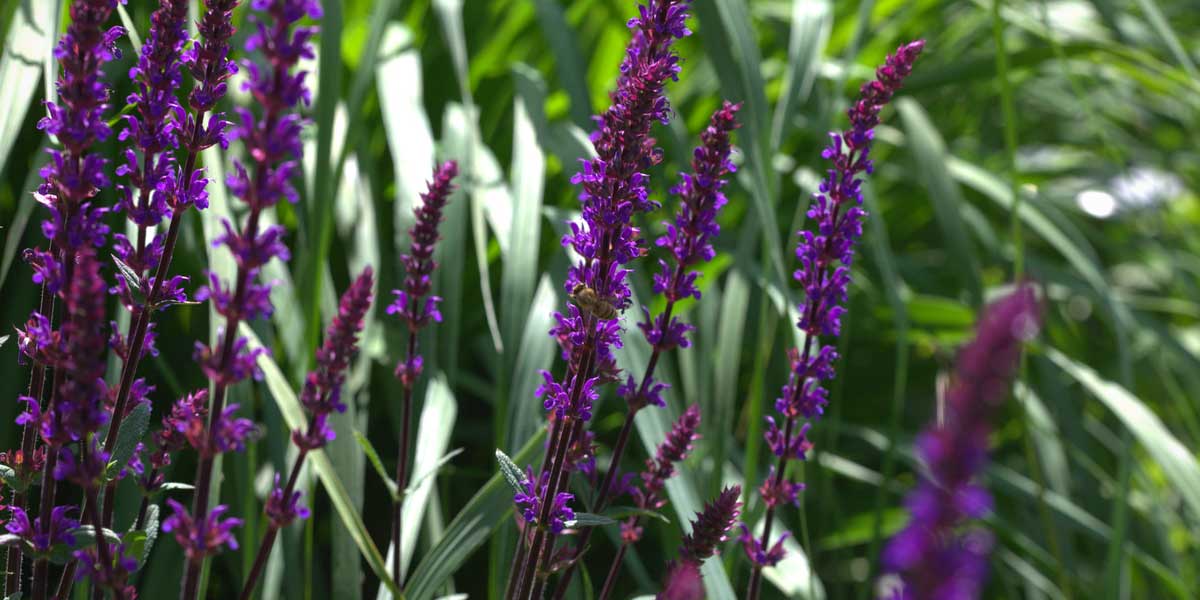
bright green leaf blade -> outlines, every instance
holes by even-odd
[[[54,20],[57,3],[47,0],[23,0],[5,37],[3,51],[0,55],[0,115],[5,116],[0,122],[0,175],[4,172],[10,152],[14,149],[16,138],[20,131],[37,88],[34,84],[43,68],[40,59],[48,46],[52,43],[51,32],[55,29]]]
[[[1091,368],[1076,361],[1054,348],[1046,348],[1047,357],[1105,405],[1117,417],[1142,445],[1159,466],[1194,515],[1200,515],[1200,464],[1193,453],[1175,437],[1159,418],[1146,404],[1123,387],[1102,377]]]

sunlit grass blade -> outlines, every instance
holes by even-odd
[[[832,23],[832,5],[826,0],[811,1],[805,0],[793,0],[791,12],[791,29],[788,47],[788,66],[782,82],[782,92],[775,106],[771,127],[770,151],[775,152],[789,131],[793,116],[790,112],[806,101],[812,89],[823,52],[830,36]]]
[[[0,122],[0,174],[4,173],[8,158],[15,146],[16,137],[20,132],[37,89],[34,83],[43,69],[40,59],[52,42],[57,2],[49,0],[23,0],[17,9],[3,41],[3,51],[0,55],[0,115],[5,116]]]

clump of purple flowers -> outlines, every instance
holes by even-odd
[[[931,424],[916,442],[917,453],[929,469],[915,490],[910,492],[905,502],[912,517],[907,526],[891,540],[881,556],[886,569],[901,576],[904,586],[897,593],[894,600],[912,600],[926,598],[978,598],[982,591],[992,540],[988,531],[965,526],[971,521],[985,517],[992,507],[991,495],[977,481],[988,462],[988,440],[994,415],[1004,400],[1024,343],[1035,335],[1040,325],[1040,309],[1033,285],[1023,284],[1011,294],[995,302],[985,312],[977,326],[976,337],[959,354],[954,382],[946,395],[944,421]]]
[[[419,205],[414,209],[416,220],[408,232],[411,242],[409,252],[400,258],[406,269],[402,290],[393,290],[396,299],[387,307],[387,314],[398,314],[409,330],[405,356],[395,369],[395,375],[403,387],[401,431],[396,470],[396,484],[402,491],[408,484],[412,398],[415,385],[423,369],[423,359],[417,348],[419,330],[432,321],[440,323],[442,316],[437,307],[442,298],[432,295],[432,275],[438,264],[433,258],[436,243],[440,238],[438,227],[443,218],[444,209],[456,187],[453,182],[458,173],[457,162],[447,161],[436,169],[426,191],[421,196]],[[395,546],[392,563],[393,580],[399,588],[402,582],[401,561],[401,544],[403,494],[393,502],[391,535]]]
[[[777,506],[796,503],[804,485],[786,480],[786,469],[790,460],[804,460],[811,445],[806,436],[811,423],[821,417],[829,395],[821,382],[834,378],[837,354],[833,344],[821,345],[820,336],[837,337],[840,331],[855,245],[862,233],[863,210],[860,176],[874,169],[869,156],[874,127],[879,123],[879,112],[898,91],[925,43],[921,40],[901,46],[876,72],[876,79],[861,86],[859,99],[848,111],[851,127],[843,133],[831,133],[831,142],[821,155],[832,163],[806,216],[816,222],[816,231],[801,231],[796,254],[801,266],[793,274],[804,290],[804,299],[798,308],[800,316],[797,326],[806,334],[802,349],[789,351],[790,377],[774,407],[785,418],[782,429],[772,417],[768,417],[765,439],[779,463],[771,468],[760,490],[767,509],[762,535],[758,538],[743,524],[741,539],[747,555],[754,565],[747,596],[751,600],[758,598],[763,568],[777,563],[783,558],[782,538],[770,543]]]

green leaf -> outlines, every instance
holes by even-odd
[[[807,100],[816,77],[823,51],[828,41],[832,27],[832,9],[828,0],[792,0],[791,29],[788,47],[788,63],[783,82],[783,92],[776,104],[771,130],[770,151],[776,151],[787,134],[793,119],[791,113],[794,104],[801,105]]]
[[[111,476],[115,476],[119,471],[127,466],[148,428],[151,414],[151,405],[147,401],[138,404],[123,420],[110,461]]]
[[[980,280],[980,263],[966,231],[961,210],[966,201],[946,166],[948,156],[944,141],[929,117],[918,103],[910,98],[899,98],[896,104],[908,138],[909,147],[913,154],[920,178],[929,193],[936,218],[948,245],[947,259],[957,271],[973,305],[979,305],[982,301],[982,284]]]
[[[671,522],[667,516],[657,511],[627,506],[613,506],[603,511],[602,516],[619,521],[627,519],[631,517],[647,517],[655,519],[668,524]]]
[[[0,534],[0,546],[15,546],[21,544],[24,539],[20,536],[15,534],[8,533],[4,534]]]
[[[591,527],[611,525],[615,524],[619,521],[607,516],[584,512],[577,512],[574,519],[566,522],[566,527],[570,528]]]
[[[540,241],[545,171],[545,157],[538,140],[538,123],[544,123],[545,86],[536,70],[520,64],[512,68],[517,93],[514,102],[514,121],[511,177],[513,196],[512,222],[516,225],[510,229],[501,282],[502,333],[506,348],[517,348],[528,316],[527,309],[530,305],[538,279],[538,253]],[[517,352],[508,352],[509,363],[515,362]]]
[[[75,538],[74,548],[80,548],[89,546],[95,543],[95,530],[93,526],[89,525],[83,525],[71,531],[71,535]],[[110,529],[102,528],[101,531],[105,539],[111,544],[116,544],[120,542],[120,535]]]
[[[529,480],[525,473],[501,450],[497,449],[495,452],[496,459],[499,464],[501,473],[505,480],[515,493],[524,493]]]
[[[325,453],[320,449],[310,452],[308,456],[309,464],[317,474],[339,517],[355,541],[361,553],[379,580],[397,597],[402,597],[389,576],[381,555],[370,536],[358,513],[354,508],[343,485]],[[267,352],[258,356],[257,362],[272,397],[289,428],[298,429],[306,426],[307,422],[303,408],[283,373]],[[248,339],[250,348],[261,347],[261,343],[252,329],[244,323],[239,327],[239,333]]]
[[[591,97],[586,78],[587,64],[578,46],[578,38],[577,33],[566,20],[562,7],[557,0],[534,0],[534,5],[541,28],[552,53],[560,87],[564,89],[570,99],[570,115],[574,124],[582,127],[591,125],[592,108]]]
[[[456,457],[464,452],[464,448],[457,448],[438,459],[436,463],[427,470],[411,480],[409,485],[404,491],[402,495],[406,496],[415,492],[428,479],[434,476],[447,464]]]
[[[430,124],[424,108],[420,56],[417,50],[412,47],[412,33],[404,27],[394,25],[388,27],[384,35],[382,55],[389,57],[378,63],[376,78],[381,105],[387,107],[382,112],[382,119],[394,170],[396,191],[393,216],[395,223],[394,247],[401,253],[408,247],[407,231],[414,222],[413,208],[434,168],[434,142]]]
[[[442,539],[428,552],[414,571],[406,587],[410,600],[430,600],[436,597],[443,584],[459,569],[466,559],[484,544],[499,525],[511,516],[513,508],[512,494],[502,475],[498,473],[491,477],[449,524]],[[545,432],[544,428],[528,442],[514,457],[514,461],[524,464],[535,462],[540,459]]]
[[[186,492],[194,491],[194,485],[182,482],[164,482],[157,490],[161,492],[180,491],[188,491]]]
[[[15,491],[22,491],[26,488],[24,482],[19,479],[14,469],[6,465],[0,464],[0,479],[2,479],[7,486]]]
[[[0,175],[4,172],[10,152],[17,148],[16,142],[37,87],[35,83],[43,69],[41,60],[52,43],[58,2],[45,0],[23,0],[15,13],[4,40],[3,50],[0,54],[0,114],[5,116],[0,122]]]
[[[1159,418],[1146,404],[1123,387],[1102,377],[1091,368],[1076,361],[1054,348],[1046,348],[1045,355],[1064,372],[1073,378],[1113,413],[1143,446],[1161,469],[1194,515],[1200,515],[1200,467],[1194,454],[1172,434]]]
[[[160,524],[160,510],[157,504],[152,503],[147,506],[147,511],[143,529],[128,532],[124,541],[130,543],[129,552],[138,558],[139,569],[143,566],[148,559],[159,534]],[[140,534],[140,550],[137,543],[138,538],[136,534]]]
[[[412,473],[423,473],[436,472],[439,460],[445,455],[457,416],[457,403],[444,375],[439,374],[430,380],[421,414],[417,425]],[[402,553],[401,567],[407,574],[419,532],[429,505],[433,484],[432,479],[426,479],[422,482],[411,484],[403,506]]]
[[[384,466],[378,453],[367,437],[357,430],[354,430],[353,435],[376,472],[389,491],[389,495],[394,498],[398,497],[398,485],[390,476]]]
[[[556,344],[546,333],[553,323],[553,311],[557,299],[549,277],[543,273],[529,308],[520,342],[516,349],[517,356],[512,371],[514,378],[511,382],[507,408],[506,426],[497,439],[500,445],[513,451],[522,446],[528,438],[532,436],[541,423],[541,407],[539,403],[530,401],[534,396],[535,390],[543,382],[540,371],[550,368],[555,356]]]

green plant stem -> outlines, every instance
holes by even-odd
[[[1003,134],[1008,171],[1008,178],[1013,199],[1010,215],[1010,232],[1013,249],[1013,278],[1017,283],[1024,278],[1024,243],[1020,211],[1023,199],[1018,183],[1016,159],[1018,143],[1017,120],[1005,36],[1005,22],[1001,14],[1003,0],[992,0],[992,20],[997,76],[1003,119]],[[1023,440],[1026,461],[1034,475],[1037,488],[1038,509],[1042,526],[1055,561],[1058,585],[1066,598],[1072,598],[1071,580],[1064,562],[1062,548],[1046,496],[1047,487],[1041,463],[1033,445],[1031,420],[1027,411],[1022,403],[1022,413],[1026,431]],[[1017,380],[1022,383],[1027,378],[1026,359],[1022,355]]]

